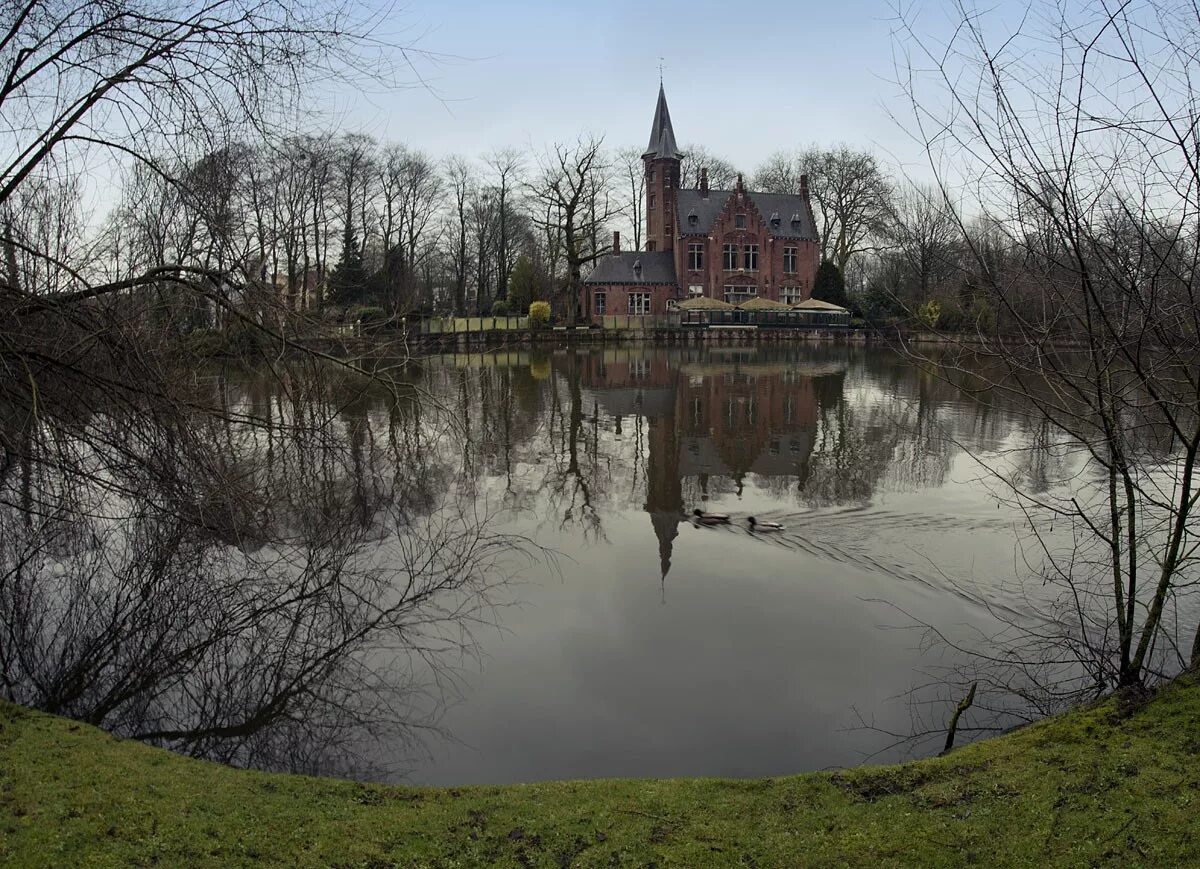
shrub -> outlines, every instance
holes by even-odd
[[[491,315],[497,317],[507,317],[510,313],[510,306],[508,301],[504,299],[499,299],[494,302],[491,308]]]
[[[529,317],[532,326],[540,326],[549,323],[550,319],[550,304],[544,301],[537,301],[530,304],[529,309]]]
[[[346,320],[351,323],[359,321],[366,323],[372,323],[381,322],[385,317],[385,312],[383,308],[378,306],[357,305],[352,307],[347,311]]]
[[[939,301],[935,299],[930,299],[921,306],[917,311],[917,316],[921,325],[930,330],[936,329],[941,315],[941,305]]]

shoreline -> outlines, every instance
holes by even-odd
[[[334,336],[296,340],[297,345],[305,349],[346,357],[369,356],[400,344],[413,356],[453,351],[483,350],[505,347],[562,346],[579,347],[599,347],[612,344],[650,344],[658,346],[780,346],[805,344],[894,347],[898,342],[907,346],[968,348],[983,347],[989,342],[1017,340],[1008,336],[980,336],[974,333],[937,333],[917,331],[884,331],[866,328],[763,329],[696,329],[610,330],[581,327],[497,330],[453,333],[408,333],[382,332],[357,336]],[[1084,346],[1080,341],[1062,340],[1054,343],[1055,348],[1069,349]]]
[[[15,864],[170,865],[548,866],[667,865],[707,866],[954,865],[980,861],[988,865],[1186,865],[1200,860],[1194,804],[1200,789],[1200,769],[1196,764],[1200,686],[1183,677],[1131,710],[1112,698],[925,760],[754,780],[689,779],[568,781],[506,786],[402,787],[236,769],[111,736],[87,725],[0,702],[0,858]]]

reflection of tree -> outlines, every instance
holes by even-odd
[[[486,614],[489,594],[516,539],[495,535],[475,500],[455,494],[444,436],[417,410],[421,403],[392,391],[298,366],[273,382],[218,380],[194,401],[221,407],[221,415],[143,417],[111,409],[71,423],[86,428],[88,440],[75,443],[81,465],[97,468],[86,480],[61,474],[53,457],[73,445],[45,442],[49,426],[28,421],[7,443],[24,443],[16,472],[0,474],[0,672],[7,698],[199,755],[276,766],[303,743],[316,753],[371,728],[404,729],[429,722],[432,706],[418,694],[415,669],[399,665],[404,655],[437,667],[445,651],[470,643],[465,628]]]
[[[564,465],[561,459],[556,462],[556,471],[547,482],[556,498],[556,512],[561,514],[563,528],[578,523],[587,537],[602,537],[601,517],[593,501],[593,489],[599,484],[597,454],[598,439],[594,438],[590,441],[585,437],[583,397],[581,386],[581,372],[577,355],[571,353],[567,358],[565,374],[568,403],[563,441],[566,453]],[[580,457],[581,447],[587,460],[585,469]]]
[[[986,394],[971,402],[935,376],[879,351],[869,353],[841,348],[654,349],[626,345],[593,351],[561,352],[539,357],[527,351],[448,357],[428,374],[438,393],[452,396],[459,419],[453,441],[463,453],[463,484],[480,490],[490,478],[502,483],[504,507],[514,513],[545,516],[558,532],[577,528],[585,537],[602,540],[604,518],[617,511],[645,511],[656,534],[660,574],[668,569],[679,522],[692,506],[751,484],[776,497],[814,507],[866,504],[882,490],[913,490],[942,485],[962,437],[990,449],[1003,443],[1021,419]]]

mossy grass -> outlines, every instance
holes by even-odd
[[[1200,687],[1182,680],[1136,706],[1107,701],[936,758],[901,765],[743,781],[705,779],[576,781],[498,787],[424,788],[392,787],[231,769],[114,738],[94,728],[9,705],[0,706],[0,861],[7,865],[136,866],[327,865],[350,866],[710,866],[959,865],[1168,866],[1200,865]]]

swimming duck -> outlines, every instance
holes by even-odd
[[[708,525],[727,524],[731,521],[728,514],[715,513],[705,512],[698,508],[692,512],[696,520],[701,524]]]
[[[751,531],[781,531],[785,529],[780,523],[771,521],[758,521],[754,516],[748,517],[748,522]]]

